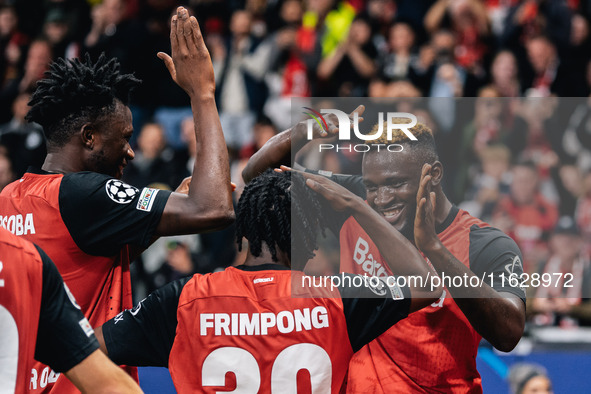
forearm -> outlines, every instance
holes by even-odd
[[[273,137],[258,151],[250,158],[242,173],[242,176],[245,183],[249,183],[254,178],[269,168],[279,167],[281,165],[291,165],[292,153],[296,153],[308,142],[305,137],[305,124],[299,123],[293,127]]]
[[[221,214],[233,212],[230,177],[229,157],[213,94],[209,97],[200,97],[191,99],[195,129],[197,150],[192,175],[192,180],[189,186],[188,197],[200,211],[212,210]]]
[[[320,62],[317,69],[317,76],[321,79],[328,79],[333,73],[343,58],[345,51],[344,46],[340,45],[333,54],[328,56],[322,60]]]
[[[437,3],[433,4],[426,14],[424,18],[424,25],[426,30],[431,33],[438,29],[444,16],[446,11],[449,4],[449,0],[439,0]]]
[[[365,78],[370,78],[375,74],[376,68],[373,60],[368,57],[360,48],[356,46],[352,46],[349,50],[348,54],[351,61],[354,67],[361,76]]]
[[[498,349],[502,351],[509,351],[513,349],[523,334],[525,319],[525,308],[521,299],[509,293],[500,293],[485,283],[480,285],[480,278],[447,250],[441,243],[438,243],[428,250],[422,250],[423,254],[428,258],[441,277],[462,278],[460,287],[451,286],[446,282],[447,288],[456,303],[460,308],[474,329],[485,339]],[[470,284],[478,282],[478,287]]]
[[[96,350],[83,361],[65,373],[66,377],[83,393],[88,394],[99,394],[134,393],[142,393],[142,391],[135,381],[120,368],[110,361],[100,350]]]

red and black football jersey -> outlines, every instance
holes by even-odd
[[[98,173],[84,172],[65,174],[54,174],[39,170],[30,169],[22,178],[5,187],[0,194],[0,225],[11,232],[35,243],[45,250],[53,261],[93,327],[99,326],[125,309],[132,307],[131,285],[129,267],[129,245],[148,246],[171,192],[147,188],[140,190],[119,180]],[[37,381],[36,390],[48,392],[58,378],[51,372],[47,383],[40,378],[45,374],[46,366],[38,364],[33,371],[31,379]],[[55,391],[61,393],[76,392],[74,386],[65,379],[59,379]],[[130,370],[133,376],[137,372]]]
[[[355,354],[350,362],[347,391],[352,393],[365,392],[378,393],[445,392],[461,393],[482,391],[480,376],[476,368],[476,356],[481,337],[472,327],[447,290],[444,290],[442,297],[430,306],[413,313]],[[500,275],[521,274],[523,269],[521,262],[521,252],[513,240],[505,234],[454,206],[446,219],[436,230],[442,243],[453,255],[498,292],[514,293],[525,301],[525,294],[523,290],[499,279]],[[375,245],[353,217],[334,219],[332,229],[340,237],[341,271],[383,277],[391,275],[391,271]],[[361,182],[361,177],[336,175],[330,178],[365,198],[365,191]]]
[[[178,393],[229,391],[233,389],[254,393],[289,392],[307,393],[312,392],[338,393],[343,386],[349,361],[353,353],[407,315],[410,305],[409,288],[388,287],[385,281],[379,291],[371,287],[335,286],[333,290],[328,287],[313,287],[302,272],[293,272],[281,266],[268,264],[254,267],[231,267],[222,272],[195,276],[172,283],[153,293],[133,310],[124,312],[104,325],[103,332],[109,355],[114,361],[131,365],[168,366]]]
[[[54,264],[40,248],[0,228],[0,378],[2,389],[16,393],[25,393],[34,388],[31,373],[35,358],[49,364],[55,371],[62,372],[70,369],[79,363],[99,347],[90,325],[69,294]],[[39,376],[39,381],[47,383],[51,377],[49,367],[43,376]]]

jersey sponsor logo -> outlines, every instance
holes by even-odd
[[[262,283],[267,283],[272,282],[274,281],[274,277],[269,277],[265,278],[257,278],[253,280],[254,285],[255,284]]]
[[[150,188],[144,188],[137,203],[136,208],[138,210],[149,212],[151,211],[156,196],[158,192],[158,189]]]
[[[119,204],[127,204],[131,202],[139,191],[138,189],[119,180],[115,179],[110,179],[105,186],[108,197],[115,202]]]
[[[373,255],[368,251],[370,250],[368,242],[361,237],[359,237],[357,241],[353,255],[353,259],[355,263],[359,265],[364,272],[371,276],[383,277],[387,277],[387,273],[385,269],[380,262],[374,259]]]
[[[89,337],[94,334],[94,331],[88,320],[85,317],[79,321],[79,324],[82,329],[87,336],[88,337]]]
[[[227,335],[239,335],[243,336],[262,335],[268,335],[270,329],[275,328],[279,333],[286,334],[296,331],[308,330],[324,328],[329,326],[328,312],[324,306],[317,306],[312,309],[308,308],[298,309],[291,311],[282,311],[278,313],[267,312],[261,313],[204,313],[200,314],[200,336],[206,336],[212,334],[216,336]]]
[[[19,214],[4,216],[0,216],[0,225],[7,230],[14,234],[19,236],[21,235],[36,234],[34,223],[33,214],[28,212],[23,219],[23,215]]]

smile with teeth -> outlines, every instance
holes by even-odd
[[[381,210],[381,213],[387,218],[391,218],[397,216],[401,211],[403,207],[399,206],[395,207],[391,207],[387,209]]]

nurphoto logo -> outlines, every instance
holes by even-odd
[[[309,112],[303,112],[312,118],[307,120],[307,140],[313,140],[313,128],[316,123],[324,132],[328,133],[328,123],[325,116],[331,114],[337,117],[338,123],[338,141],[351,141],[351,130],[353,130],[354,136],[360,140],[365,141],[374,141],[383,135],[385,123],[387,140],[391,140],[393,130],[400,130],[411,140],[415,141],[418,139],[408,130],[417,124],[417,120],[416,116],[410,113],[402,112],[378,112],[377,130],[372,134],[364,134],[359,131],[359,116],[355,111],[352,115],[352,118],[345,112],[335,109],[321,109],[320,112],[308,107],[302,107]],[[403,146],[399,144],[374,144],[359,144],[343,146],[332,144],[319,144],[319,151],[335,149],[337,152],[343,150],[359,152],[366,152],[373,148],[379,151],[381,147],[391,152],[399,152],[403,150]],[[395,123],[394,120],[400,118],[409,119],[410,123]],[[384,115],[386,119],[384,123]]]

